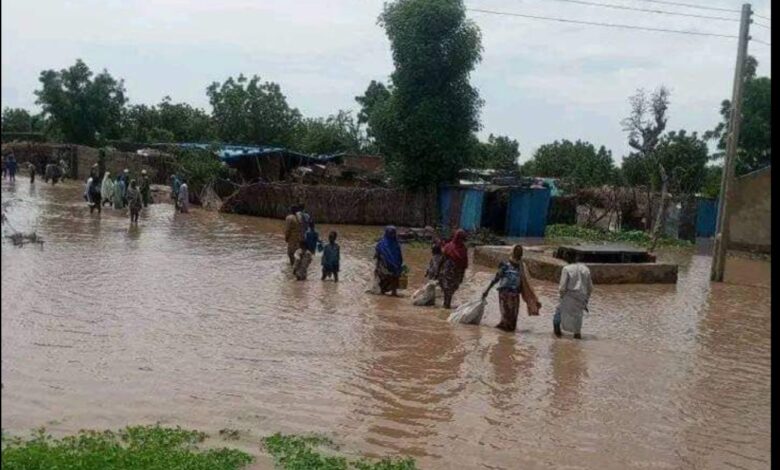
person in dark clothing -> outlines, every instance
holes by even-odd
[[[15,176],[17,169],[17,163],[14,155],[10,154],[6,160],[6,168],[8,175],[9,181],[15,182]]]
[[[332,275],[335,282],[338,282],[338,275],[340,268],[340,247],[336,242],[337,234],[334,230],[329,233],[328,239],[329,243],[323,247],[321,246],[323,253],[321,262],[322,266],[322,280],[324,281]]]
[[[30,183],[33,184],[34,184],[35,181],[36,169],[35,165],[31,163],[29,163]]]
[[[141,175],[140,189],[143,202],[143,207],[147,207],[152,201],[151,196],[150,181],[147,174],[146,170],[142,170]]]

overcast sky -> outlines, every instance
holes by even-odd
[[[385,81],[392,70],[389,42],[376,20],[382,6],[382,0],[226,0],[207,2],[179,0],[35,0],[2,0],[2,106],[33,108],[40,70],[66,68],[81,57],[94,72],[106,68],[114,77],[123,78],[131,103],[157,103],[164,95],[210,110],[204,88],[210,83],[243,73],[279,83],[290,104],[307,116],[325,116],[339,109],[356,109],[355,96],[361,94],[372,79]],[[519,141],[524,162],[539,145],[558,139],[583,139],[611,149],[617,162],[629,151],[619,122],[628,112],[627,98],[639,87],[651,89],[663,83],[672,89],[669,128],[703,132],[718,123],[720,102],[731,95],[736,49],[736,39],[624,30],[468,12],[482,30],[484,53],[472,79],[486,102],[482,111],[483,137],[491,133],[511,136]],[[555,0],[466,0],[466,7],[554,17],[736,35],[739,23],[592,7]],[[738,19],[739,14],[661,5],[640,0],[591,0],[596,2]],[[752,41],[748,51],[759,60],[759,75],[770,75],[770,48]],[[741,3],[735,0],[687,0],[682,2],[738,10]],[[755,13],[770,18],[770,1],[753,2]],[[769,30],[753,25],[753,37],[770,42]]]

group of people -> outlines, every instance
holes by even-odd
[[[138,224],[141,209],[153,203],[151,192],[151,181],[145,169],[141,171],[140,182],[131,176],[129,169],[125,169],[121,174],[112,179],[111,172],[106,171],[102,177],[98,177],[98,167],[95,163],[86,182],[84,197],[90,208],[90,213],[96,210],[100,213],[103,206],[108,205],[118,210],[123,210],[126,206],[129,210],[131,224]],[[182,177],[175,174],[171,176],[171,196],[177,212],[185,213],[189,212],[189,195],[187,183]]]
[[[530,316],[539,315],[542,305],[530,283],[530,277],[523,261],[523,247],[515,244],[508,259],[500,263],[496,274],[482,295],[483,301],[496,284],[501,318],[497,328],[510,332],[516,330],[521,298],[526,305]],[[590,271],[586,265],[573,262],[562,269],[559,287],[559,302],[553,317],[553,333],[560,337],[563,331],[572,332],[575,339],[580,339],[583,316],[587,310],[593,287]],[[457,230],[449,241],[443,241],[429,228],[432,237],[431,258],[426,273],[427,280],[438,282],[444,296],[444,308],[451,308],[452,298],[463,281],[465,272],[468,267],[468,250],[465,244],[468,235],[462,230]],[[395,295],[403,261],[395,227],[386,227],[384,236],[377,245],[375,256],[377,261],[375,273],[379,280],[382,293],[390,292]]]
[[[290,212],[285,219],[284,239],[287,245],[287,253],[294,278],[299,281],[306,280],[309,267],[316,252],[321,252],[322,281],[333,277],[334,282],[338,282],[338,275],[340,268],[340,247],[336,241],[338,236],[335,231],[331,231],[328,236],[328,243],[324,245],[320,239],[313,220],[303,204],[296,204],[290,208]]]
[[[176,174],[170,176],[171,182],[171,197],[176,211],[182,213],[189,213],[189,195],[188,186],[184,178]]]
[[[128,168],[114,178],[108,170],[100,177],[97,163],[91,168],[90,175],[85,185],[84,199],[88,202],[91,214],[96,210],[101,214],[103,206],[107,205],[117,210],[123,210],[126,206],[129,210],[131,224],[137,224],[141,209],[152,203],[151,190],[151,182],[145,169],[141,171],[140,183],[131,176]]]

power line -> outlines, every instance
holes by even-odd
[[[556,1],[583,5],[617,9],[650,13],[671,15],[717,20],[739,22],[740,20],[736,18],[732,18],[684,13],[661,10],[638,8],[622,5],[601,3],[584,1],[585,0],[554,0]]]
[[[769,25],[765,25],[761,23],[757,22],[754,21],[753,24],[760,27],[767,29],[771,29],[771,27]]]
[[[758,18],[765,19],[763,20],[770,21],[771,23],[771,18],[762,16],[755,13],[753,13],[753,17],[754,16]]]
[[[578,24],[628,29],[685,34],[701,36],[720,37],[734,39],[739,36],[691,31],[648,27],[622,24],[594,22],[542,16],[503,12],[480,9],[466,8],[470,11],[498,15],[519,17]]]
[[[679,6],[691,8],[696,8],[706,10],[719,11],[730,12],[734,12],[738,13],[742,11],[740,10],[728,9],[722,8],[698,5],[658,0],[639,0],[644,2],[652,3],[668,5]]]
[[[751,38],[750,40],[758,43],[761,44],[771,47],[771,43],[762,41],[763,40],[754,39],[756,38]]]

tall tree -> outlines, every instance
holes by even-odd
[[[537,149],[532,158],[523,167],[523,174],[530,176],[551,177],[564,179],[574,187],[596,187],[614,182],[615,177],[615,169],[611,152],[602,146],[597,150],[593,144],[579,140],[572,142],[566,139],[543,145]]]
[[[656,152],[661,137],[666,127],[670,92],[666,87],[662,86],[650,94],[641,89],[628,99],[631,106],[631,114],[622,121],[623,129],[628,132],[629,146],[635,150],[639,157],[652,163],[657,170],[660,181],[660,202],[652,232],[650,249],[654,250],[665,219],[667,197],[669,181],[669,175],[662,160]]]
[[[473,149],[472,133],[479,130],[479,111],[482,103],[475,88],[469,82],[470,73],[481,59],[481,36],[478,27],[466,17],[466,11],[462,0],[398,0],[386,3],[378,21],[385,29],[390,41],[395,69],[391,76],[392,90],[388,98],[376,104],[368,119],[371,130],[388,161],[388,169],[396,181],[409,188],[422,188],[453,180],[468,161]]]
[[[123,81],[115,79],[105,70],[93,78],[93,74],[87,65],[79,59],[69,68],[58,71],[46,70],[40,73],[41,89],[36,91],[37,103],[42,106],[44,114],[69,142],[83,144],[93,144],[103,138],[119,138],[121,134],[121,118],[126,99]]]
[[[771,79],[767,77],[756,77],[756,70],[758,63],[754,57],[748,56],[746,63],[743,93],[742,110],[742,121],[740,131],[736,164],[736,174],[741,175],[762,168],[771,163]],[[727,145],[728,127],[731,110],[731,100],[723,100],[720,112],[722,120],[714,129],[703,134],[706,139],[717,139],[717,148],[721,151],[714,155],[715,159],[722,159]]]
[[[519,168],[517,161],[520,155],[519,146],[517,141],[506,136],[496,136],[490,134],[487,142],[475,142],[475,151],[474,166],[481,168],[486,168],[507,171],[517,171]]]
[[[212,115],[218,137],[224,142],[245,143],[268,145],[289,146],[294,142],[295,130],[301,120],[301,113],[296,109],[290,107],[278,84],[271,82],[261,82],[259,76],[254,76],[249,80],[241,74],[235,80],[231,77],[222,83],[214,82],[206,90],[213,110]]]

